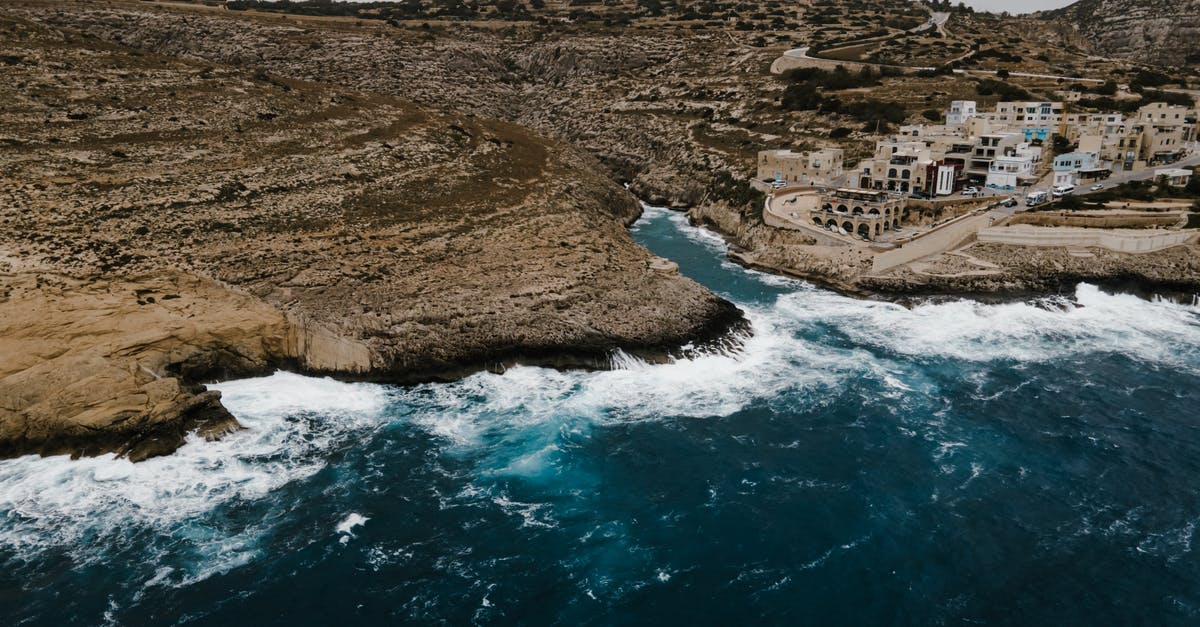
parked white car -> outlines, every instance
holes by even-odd
[[[962,195],[972,197],[979,195],[981,192],[978,188],[974,187],[969,187],[962,190]]]
[[[1092,191],[1096,191],[1100,190],[1104,188],[1104,184],[1102,183],[1098,183],[1093,185],[1089,188]]]

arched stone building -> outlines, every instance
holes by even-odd
[[[894,198],[885,192],[865,189],[837,189],[822,194],[820,205],[810,211],[810,219],[814,225],[834,231],[842,231],[874,241],[884,233],[899,226],[904,204],[903,198]]]

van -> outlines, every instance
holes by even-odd
[[[1026,206],[1031,207],[1039,205],[1047,201],[1048,199],[1048,194],[1044,191],[1036,191],[1028,194],[1026,198]]]
[[[1068,185],[1069,186],[1059,186],[1054,188],[1052,194],[1056,198],[1060,198],[1064,196],[1073,193],[1076,187]]]

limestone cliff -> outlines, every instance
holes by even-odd
[[[637,202],[584,153],[517,126],[338,87],[283,78],[268,71],[162,56],[7,14],[0,16],[0,40],[5,42],[0,85],[0,310],[5,345],[0,360],[0,453],[122,450],[138,458],[171,450],[188,428],[205,424],[213,434],[236,424],[197,383],[286,365],[309,372],[397,382],[455,376],[516,362],[575,367],[604,367],[615,348],[654,357],[690,342],[713,341],[744,322],[737,308],[659,263],[624,230],[639,213]]]
[[[1081,32],[1097,51],[1107,56],[1129,59],[1164,65],[1200,65],[1200,0],[1081,0],[1065,8],[1047,13],[1047,17]]]

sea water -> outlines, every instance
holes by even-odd
[[[617,354],[612,372],[567,372],[521,367],[451,383],[402,387],[334,382],[286,373],[214,385],[247,429],[213,444],[195,438],[173,455],[135,464],[109,456],[77,460],[29,457],[0,461],[0,625],[459,624],[1194,624],[1200,621],[1200,560],[1192,548],[1200,513],[1200,307],[1112,294],[1083,284],[1070,296],[995,305],[964,300],[911,306],[848,298],[799,282],[742,269],[724,259],[725,243],[667,210],[650,208],[633,230],[638,240],[747,312],[755,331],[741,351],[651,366]]]

